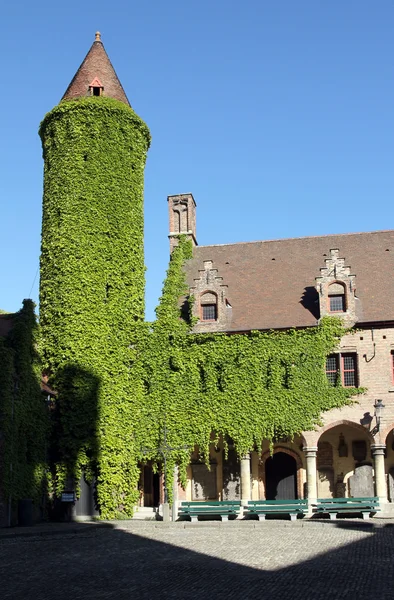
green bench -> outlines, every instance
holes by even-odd
[[[192,522],[197,522],[199,516],[205,516],[210,517],[219,515],[222,521],[227,521],[229,516],[238,516],[240,511],[241,501],[192,501],[190,502],[182,502],[179,509],[178,514],[179,517],[190,517]]]
[[[303,499],[290,499],[286,500],[253,500],[249,501],[245,508],[244,516],[248,517],[257,515],[259,520],[265,520],[266,515],[277,514],[289,514],[291,520],[296,520],[299,515],[303,516],[308,510],[308,501]]]
[[[318,499],[313,508],[313,512],[317,515],[329,514],[330,519],[336,519],[337,514],[352,514],[361,513],[363,519],[369,519],[371,513],[375,513],[380,510],[379,505],[379,499],[376,497],[368,497],[356,498],[351,497],[349,498],[330,498]]]

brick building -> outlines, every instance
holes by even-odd
[[[394,231],[322,236],[198,247],[196,229],[196,204],[191,193],[168,197],[170,251],[175,247],[179,233],[189,236],[194,246],[193,257],[185,266],[190,293],[196,298],[194,309],[198,321],[194,328],[195,332],[245,333],[254,330],[273,330],[315,327],[324,315],[337,315],[355,332],[343,337],[337,350],[326,359],[327,378],[334,384],[340,383],[345,386],[367,388],[355,404],[323,413],[321,426],[312,431],[306,431],[291,441],[285,439],[275,444],[272,456],[268,440],[261,440],[261,449],[239,459],[230,444],[227,458],[222,447],[212,450],[210,470],[193,455],[188,471],[188,482],[185,490],[180,487],[174,491],[178,500],[272,499],[359,496],[379,496],[382,503],[394,502],[394,300],[391,277],[394,251]],[[98,33],[96,39],[61,100],[73,100],[87,96],[108,96],[130,105],[104,49]],[[142,470],[142,505],[156,506],[162,497],[160,476],[147,465]],[[89,489],[77,505],[77,513],[86,515],[88,503]],[[8,321],[4,317],[0,321],[0,336],[8,334]]]
[[[262,440],[262,454],[254,452],[239,461],[231,453],[226,461],[223,453],[212,453],[213,470],[209,474],[201,464],[190,465],[187,491],[179,490],[179,499],[204,499],[208,496],[218,499],[310,498],[378,495],[382,503],[394,501],[394,301],[391,290],[391,274],[394,264],[394,231],[385,231],[218,245],[198,246],[196,231],[196,204],[191,193],[168,197],[171,249],[175,246],[177,234],[186,234],[193,240],[193,257],[186,266],[189,290],[195,298],[194,311],[199,320],[194,330],[198,332],[219,332],[238,333],[261,330],[314,327],[324,315],[337,315],[355,332],[344,336],[334,354],[328,357],[326,366],[327,376],[333,384],[337,384],[338,373],[343,386],[367,388],[352,405],[322,414],[322,425],[314,431],[307,431],[291,442],[285,440],[275,445],[274,454],[270,456],[268,440]],[[376,404],[385,406],[382,411],[376,410]]]
[[[186,266],[189,289],[196,299],[195,316],[199,318],[194,332],[244,332],[260,330],[314,327],[324,315],[331,314],[341,317],[346,325],[355,328],[355,334],[345,336],[336,352],[327,359],[327,377],[334,382],[339,372],[342,385],[366,387],[367,392],[358,397],[358,402],[344,408],[332,410],[322,416],[322,426],[314,431],[305,432],[293,441],[283,441],[274,447],[274,454],[270,457],[268,440],[262,440],[262,453],[253,452],[240,461],[231,447],[227,460],[222,452],[213,451],[211,471],[193,459],[189,469],[187,490],[178,489],[178,499],[275,498],[379,495],[382,502],[394,500],[394,300],[391,287],[394,251],[394,232],[390,231],[206,246],[198,246],[196,230],[196,203],[191,193],[168,197],[170,251],[175,246],[178,234],[185,234],[192,239],[195,254]],[[75,99],[89,95],[109,96],[129,105],[128,100],[105,51],[98,33],[96,39],[65,93],[62,100]],[[156,505],[160,499],[160,478],[146,466],[142,473],[143,504]],[[385,406],[381,417],[375,417],[377,400]]]

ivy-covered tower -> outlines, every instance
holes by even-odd
[[[103,516],[113,516],[116,511],[127,512],[134,500],[136,470],[131,439],[134,415],[133,410],[139,391],[131,380],[133,340],[144,316],[143,193],[144,169],[150,136],[147,126],[133,110],[103,46],[100,35],[96,32],[96,38],[59,104],[44,119],[40,128],[44,161],[44,183],[40,290],[40,318],[44,367],[57,395],[56,453],[58,491],[76,484],[82,472],[95,474],[98,484],[96,491]]]

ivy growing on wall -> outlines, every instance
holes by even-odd
[[[32,498],[37,506],[42,505],[43,497],[47,487],[47,476],[46,453],[48,434],[48,416],[40,386],[41,371],[39,357],[37,353],[37,325],[34,313],[34,303],[30,300],[25,300],[20,311],[7,317],[12,323],[11,331],[6,338],[0,338],[0,418],[2,438],[1,442],[0,463],[3,500],[11,499],[13,511],[17,501],[23,498]]]
[[[191,452],[197,446],[208,461],[210,444],[231,438],[240,455],[261,446],[262,439],[290,438],[317,425],[322,412],[349,402],[357,390],[329,386],[324,373],[324,361],[345,331],[338,320],[326,319],[316,328],[283,332],[252,332],[247,335],[191,334],[190,301],[180,309],[178,300],[185,295],[184,261],[191,257],[191,243],[182,237],[172,255],[155,323],[144,323],[143,198],[143,171],[150,138],[146,125],[128,106],[106,97],[90,97],[61,103],[46,116],[40,128],[44,154],[44,193],[40,301],[41,347],[44,368],[56,393],[55,436],[56,492],[75,485],[82,475],[97,482],[97,497],[102,518],[130,515],[138,498],[139,464],[149,459],[159,464],[165,426],[168,444],[175,449],[168,458],[169,474],[178,463],[183,483]]]
[[[136,427],[134,407],[141,393],[139,381],[134,381],[132,368],[133,340],[144,316],[143,197],[143,172],[150,139],[148,128],[129,106],[110,98],[102,97],[88,97],[61,103],[46,116],[40,128],[44,158],[44,184],[40,297],[40,318],[43,365],[57,394],[56,406],[57,422],[57,492],[71,488],[84,470],[86,478],[96,475],[98,499],[103,517],[113,516],[115,511],[130,513],[134,501],[138,473],[131,431]]]
[[[303,431],[313,429],[319,422],[322,412],[349,403],[354,395],[364,390],[330,386],[325,375],[325,357],[332,351],[345,331],[339,319],[329,317],[322,320],[318,327],[298,330],[259,332],[231,335],[221,334],[190,334],[190,325],[180,318],[179,298],[187,292],[182,264],[191,256],[191,244],[182,238],[172,257],[160,304],[157,310],[157,319],[148,338],[143,359],[147,400],[141,420],[141,444],[153,449],[159,447],[163,440],[163,427],[166,426],[168,444],[174,448],[189,447],[173,452],[169,458],[169,476],[175,463],[181,465],[181,479],[185,482],[185,469],[190,459],[190,453],[196,446],[208,461],[210,444],[231,438],[240,456],[254,449],[259,449],[263,439],[292,438]],[[160,454],[152,452],[150,458],[160,461]]]

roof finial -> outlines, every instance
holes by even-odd
[[[101,34],[98,30],[95,34],[95,41],[101,41]]]

